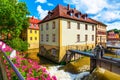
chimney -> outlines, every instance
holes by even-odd
[[[32,19],[34,19],[34,16],[32,16]]]
[[[68,10],[70,10],[70,4],[68,4],[67,7]]]

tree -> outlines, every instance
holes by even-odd
[[[17,0],[0,0],[0,29],[1,29],[0,31],[7,36],[9,33],[13,35],[11,36],[15,38],[19,37],[19,36],[21,33],[21,31],[29,26],[29,21],[28,17],[25,16],[29,15],[29,13],[27,9],[26,4],[22,2],[18,2]]]
[[[29,28],[29,18],[25,16],[29,15],[29,11],[27,9],[26,4],[22,2],[18,2],[17,0],[0,0],[0,33],[4,34],[3,35],[7,37],[4,41],[13,48],[17,50],[23,51],[27,50],[28,46],[28,43],[19,38],[20,35],[22,30],[27,28],[28,26]],[[10,34],[11,36],[13,37],[9,38]]]

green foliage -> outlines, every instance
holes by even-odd
[[[26,4],[22,2],[18,2],[18,0],[0,0],[0,24],[1,28],[0,26],[0,31],[2,31],[2,33],[6,34],[11,33],[14,38],[16,37],[20,37],[18,36],[22,33],[21,32],[23,29],[28,27],[29,25],[29,21],[28,17],[25,16],[29,15],[29,13],[27,9]]]
[[[13,48],[19,51],[26,51],[28,48],[28,43],[27,42],[22,40],[23,39],[17,38],[13,38],[12,40],[8,40],[5,42]]]
[[[10,53],[12,52],[6,52],[6,55],[9,56],[10,56]]]
[[[113,30],[109,30],[106,32],[114,31],[116,33],[120,33],[120,30],[116,29],[111,29]]]

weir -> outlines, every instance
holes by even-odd
[[[90,72],[92,72],[98,66],[106,69],[110,71],[118,74],[120,74],[120,59],[119,58],[112,58],[112,57],[104,56],[100,58],[97,58],[97,56],[91,53],[88,53],[88,52],[83,52],[78,50],[69,50],[70,53],[71,53],[71,56],[72,54],[80,54],[81,55],[87,56],[90,57]],[[69,61],[66,61],[69,62]],[[70,54],[69,54],[70,55]]]

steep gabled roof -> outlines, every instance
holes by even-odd
[[[83,14],[79,11],[74,8],[75,9],[70,8],[69,4],[67,7],[61,5],[57,5],[52,11],[49,11],[47,16],[43,19],[41,23],[43,23],[50,20],[58,18],[64,18],[78,21],[83,22],[92,23],[93,24],[97,24],[96,21],[94,21],[87,17],[87,14]],[[80,18],[77,17],[78,14],[80,14]],[[71,16],[70,14],[72,11],[73,15]]]

